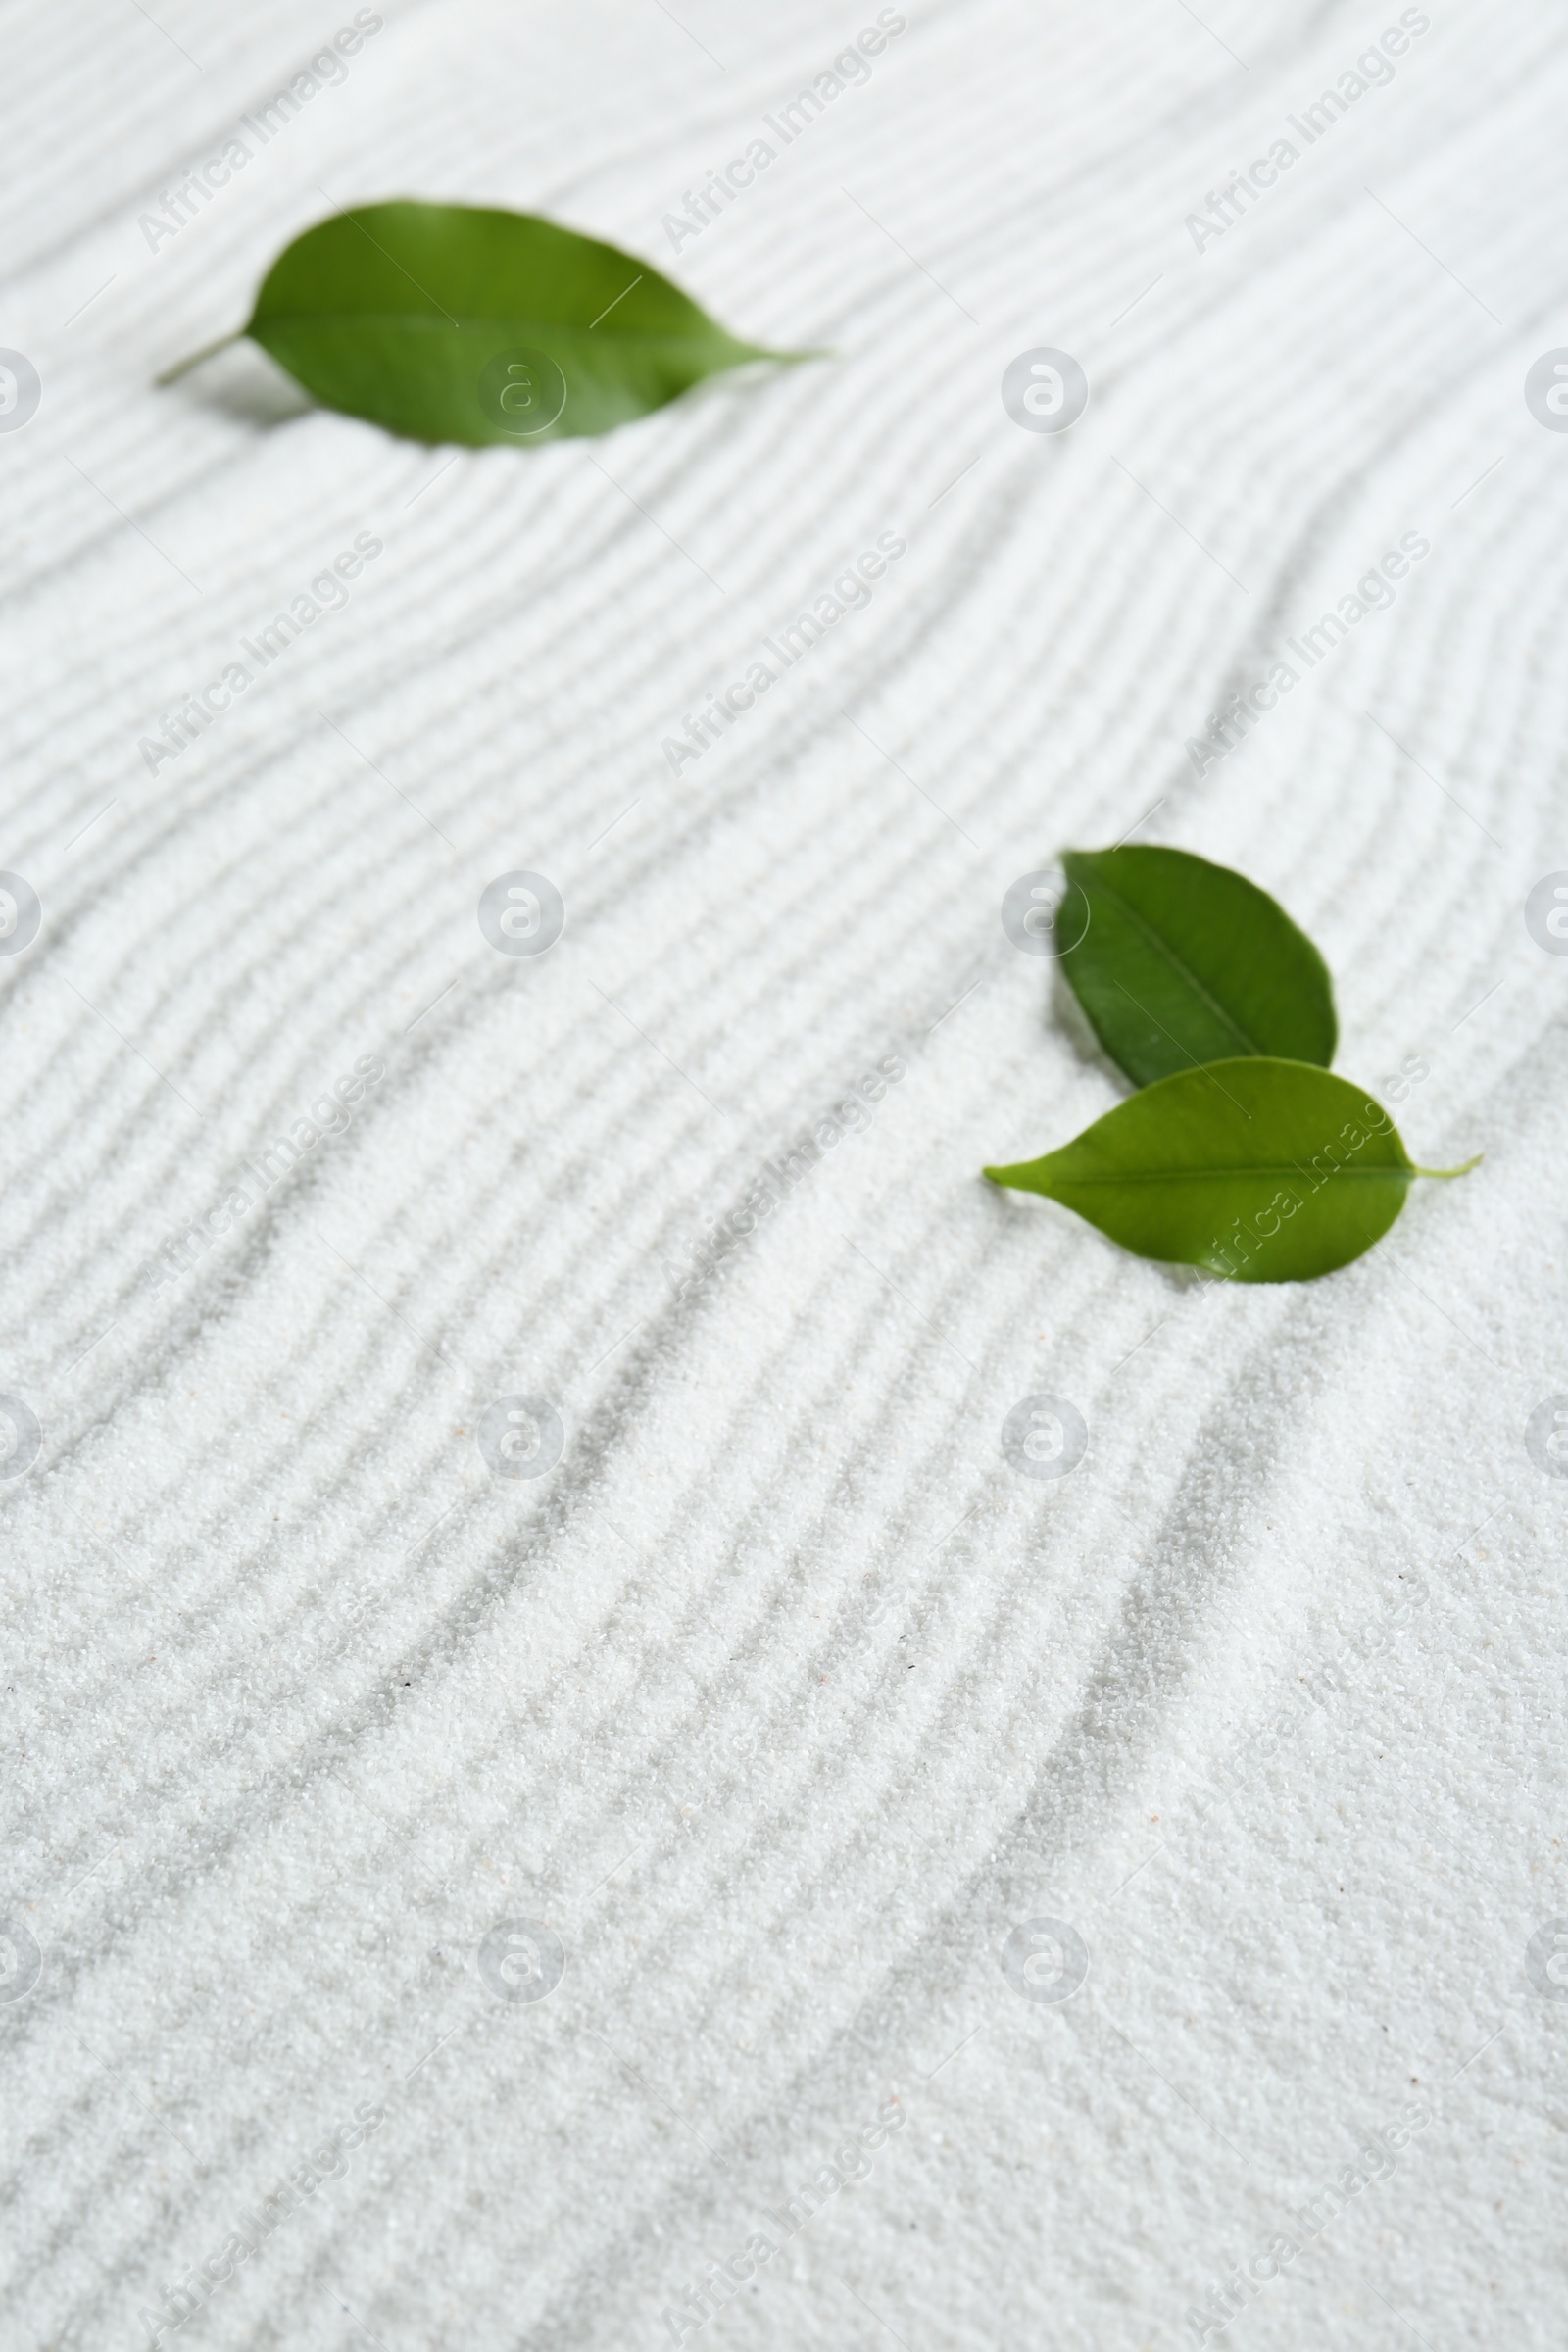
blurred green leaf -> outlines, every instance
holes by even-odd
[[[601,434],[660,408],[712,374],[755,361],[793,361],[818,355],[776,353],[733,337],[651,265],[538,217],[489,209],[401,201],[359,207],[309,228],[282,252],[262,284],[246,332],[321,403],[423,442],[531,445],[564,437]]]

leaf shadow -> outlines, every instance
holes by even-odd
[[[1000,1187],[977,1175],[975,1181],[994,1200],[996,1212],[1003,1217],[1044,1216],[1062,1220],[1063,1230],[1085,1235],[1101,1246],[1110,1261],[1141,1266],[1155,1276],[1175,1300],[1211,1286],[1215,1278],[1208,1270],[1182,1262],[1148,1257],[1129,1250],[1102,1233],[1062,1202]]]
[[[1060,960],[1053,960],[1040,1015],[1042,1028],[1057,1043],[1064,1043],[1081,1069],[1092,1069],[1110,1078],[1125,1099],[1138,1091],[1102,1046],[1066,977]],[[1174,1302],[1212,1282],[1213,1277],[1202,1269],[1179,1262],[1141,1257],[1102,1234],[1062,1203],[993,1186],[983,1178],[976,1178],[1004,1214],[1054,1214],[1099,1243],[1111,1258],[1138,1263],[1155,1275]]]
[[[204,409],[260,432],[269,431],[318,410],[318,405],[272,359],[247,339],[242,339],[167,391],[166,397],[184,397]]]

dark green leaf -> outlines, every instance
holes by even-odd
[[[1414,1168],[1386,1110],[1346,1080],[1300,1061],[1246,1056],[1162,1078],[1121,1102],[1070,1144],[1034,1161],[983,1171],[996,1184],[1043,1194],[1077,1212],[1122,1246],[1144,1256],[1201,1266],[1248,1282],[1313,1278],[1351,1261],[1382,1237],[1396,1217],[1415,1175],[1464,1173]]]
[[[564,437],[598,434],[661,407],[711,374],[754,361],[813,356],[775,353],[732,337],[649,264],[539,218],[496,210],[402,201],[361,207],[311,227],[285,249],[265,277],[247,332],[321,403],[426,442],[533,444]]]
[[[1328,1066],[1334,1054],[1337,1028],[1331,981],[1320,954],[1272,898],[1240,874],[1182,850],[1130,846],[1097,853],[1066,852],[1062,867],[1088,900],[1089,922],[1081,942],[1062,958],[1062,967],[1105,1052],[1139,1087],[1203,1062],[1245,1054],[1272,1055]]]

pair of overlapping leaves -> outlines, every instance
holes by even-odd
[[[1363,1090],[1329,1071],[1338,1036],[1332,982],[1319,952],[1271,897],[1238,873],[1177,849],[1132,847],[1063,856],[1068,888],[1054,924],[1063,970],[1103,1049],[1140,1090],[1066,1146],[1036,1160],[983,1171],[996,1184],[1054,1198],[1136,1253],[1259,1283],[1322,1276],[1359,1256],[1394,1224],[1416,1176],[1462,1174],[1414,1166],[1388,1113]]]

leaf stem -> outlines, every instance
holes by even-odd
[[[1464,1176],[1481,1163],[1485,1153],[1479,1153],[1459,1166],[1444,1170],[1437,1170],[1419,1166],[1412,1168],[1416,1176],[1433,1179],[1449,1180]]]
[[[246,329],[235,330],[202,349],[160,374],[154,380],[157,387],[169,385],[242,337]]]

